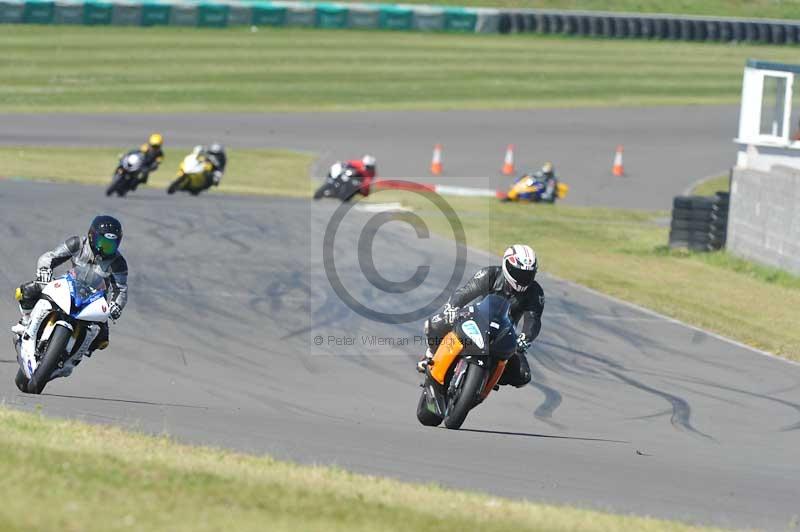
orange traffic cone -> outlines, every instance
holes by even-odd
[[[436,144],[434,147],[431,165],[430,170],[433,175],[441,175],[443,169],[442,164],[442,147],[440,144]]]
[[[624,176],[623,157],[623,145],[616,146],[617,147],[613,165],[612,170],[613,175],[619,177]]]
[[[502,175],[513,175],[515,170],[514,169],[514,146],[511,144],[509,144],[506,151],[504,162],[502,169]]]

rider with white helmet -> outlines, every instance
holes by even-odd
[[[529,245],[515,244],[505,250],[501,266],[489,266],[481,269],[462,287],[453,294],[442,312],[431,317],[425,324],[425,333],[428,339],[429,349],[425,357],[418,365],[418,370],[424,372],[436,349],[450,329],[459,308],[490,294],[498,294],[510,300],[510,317],[517,326],[518,332],[518,347],[516,355],[509,360],[499,384],[509,384],[519,387],[529,384],[531,377],[530,370],[525,354],[530,344],[539,335],[544,304],[544,294],[542,288],[535,279],[538,268],[538,262],[535,252]]]

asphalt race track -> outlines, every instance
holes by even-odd
[[[20,395],[13,383],[16,365],[10,341],[0,359],[0,395],[6,404],[29,410],[41,405],[44,413],[172,435],[184,441],[222,446],[310,463],[336,464],[356,471],[490,492],[499,495],[728,526],[783,530],[799,514],[800,366],[763,355],[543,275],[547,299],[543,332],[530,353],[535,382],[521,390],[504,388],[471,413],[461,431],[421,427],[415,418],[419,379],[412,366],[420,352],[420,322],[392,325],[371,321],[354,312],[334,293],[322,264],[322,237],[337,203],[214,195],[170,197],[158,190],[140,191],[125,200],[105,199],[100,188],[0,180],[0,236],[1,322],[10,326],[19,316],[11,296],[14,285],[33,276],[37,255],[67,235],[84,230],[95,211],[119,215],[127,228],[123,248],[131,268],[131,300],[122,320],[111,329],[111,347],[83,363],[69,379],[51,382],[41,397]],[[452,275],[456,245],[448,240],[419,237],[407,223],[395,221],[365,232],[373,241],[375,269],[391,283],[409,279],[418,265],[432,265],[424,284],[404,295],[382,292],[364,280],[354,249],[371,214],[355,209],[344,217],[332,249],[340,282],[356,300],[386,312],[410,312],[434,298]],[[465,266],[467,275],[491,259],[470,249]]]
[[[516,111],[469,111],[314,113],[128,115],[80,114],[52,114],[46,115],[0,114],[0,145],[49,145],[133,146],[141,143],[152,130],[164,132],[168,167],[176,168],[180,159],[169,148],[210,142],[215,138],[233,147],[271,147],[307,150],[320,155],[315,174],[323,176],[328,166],[337,159],[360,157],[368,151],[377,157],[380,176],[410,178],[448,184],[507,189],[512,179],[499,176],[507,143],[516,144],[516,167],[520,171],[539,168],[546,159],[554,162],[563,180],[571,186],[569,204],[654,209],[670,209],[672,197],[700,178],[726,173],[735,161],[735,146],[732,142],[737,130],[738,106],[691,106],[683,107],[520,110]],[[438,142],[444,145],[444,176],[433,180],[429,174],[432,146]],[[615,178],[610,174],[616,145],[624,145],[626,178]]]

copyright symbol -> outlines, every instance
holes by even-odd
[[[324,338],[320,335],[318,335],[314,337],[314,341],[313,339],[315,345],[318,346],[322,345],[324,341]]]
[[[323,244],[323,262],[326,275],[332,288],[343,303],[356,313],[370,320],[390,324],[398,324],[419,321],[431,315],[445,303],[452,292],[457,288],[466,268],[467,252],[465,231],[457,214],[447,201],[438,194],[414,190],[415,184],[411,182],[395,181],[407,185],[407,191],[421,196],[433,204],[449,223],[456,245],[456,255],[452,273],[445,287],[426,304],[406,312],[382,312],[355,298],[342,282],[335,263],[334,246],[338,230],[344,218],[358,202],[345,202],[338,207],[329,221],[325,230]],[[418,239],[430,239],[430,232],[424,221],[419,215],[409,212],[389,214],[384,212],[376,214],[369,219],[361,230],[357,240],[357,256],[359,269],[370,285],[387,295],[396,294],[406,294],[422,285],[430,272],[430,265],[419,265],[409,279],[401,281],[389,280],[378,272],[373,255],[374,240],[378,231],[383,225],[393,221],[405,223],[413,228]]]

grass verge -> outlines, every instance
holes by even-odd
[[[89,184],[108,185],[120,155],[128,150],[119,148],[62,148],[40,147],[0,147],[0,175],[7,178],[17,177]],[[308,176],[313,159],[312,155],[283,150],[237,150],[228,150],[229,162],[221,186],[217,190],[228,193],[253,194],[274,194],[307,197],[311,194],[311,183]],[[174,148],[166,150],[166,157],[160,168],[151,175],[147,186],[165,189],[174,178],[180,161],[191,150]]]
[[[90,531],[161,530],[201,532],[215,530],[401,531],[526,530],[569,531],[685,531],[702,529],[654,519],[619,516],[564,507],[515,502],[487,496],[348,473],[334,468],[303,466],[208,448],[184,446],[169,440],[124,432],[117,428],[91,426],[81,422],[53,420],[0,407],[0,484],[8,494],[36,488],[36,511],[31,511],[27,497],[9,496],[0,507],[0,530],[73,530]]]
[[[696,184],[693,188],[691,192],[692,195],[699,195],[710,196],[715,194],[716,192],[721,191],[728,192],[730,187],[730,177],[727,173],[723,175],[706,179]]]
[[[408,0],[403,3],[486,7],[556,9],[628,12],[637,13],[664,13],[702,15],[748,17],[779,18],[800,18],[800,3],[796,0],[669,0],[438,0],[434,2],[427,0]],[[356,0],[343,0],[347,2]]]
[[[747,57],[796,63],[796,48],[666,41],[609,40],[529,35],[438,34],[373,31],[262,28],[256,32],[245,29],[154,28],[5,25],[0,33],[3,59],[0,63],[0,112],[157,112],[365,110],[511,108],[681,104],[734,104],[740,101],[742,68]]]
[[[665,314],[686,322],[794,360],[800,360],[800,330],[795,326],[800,320],[800,278],[780,270],[756,265],[723,252],[699,253],[671,250],[667,247],[668,229],[656,221],[667,217],[669,213],[555,205],[503,204],[492,200],[446,197],[464,226],[469,245],[501,255],[505,247],[511,242],[526,242],[535,247],[544,271]],[[448,222],[428,201],[419,195],[387,190],[370,197],[372,202],[400,201],[414,208],[429,223],[433,230],[447,236],[453,235]]]

